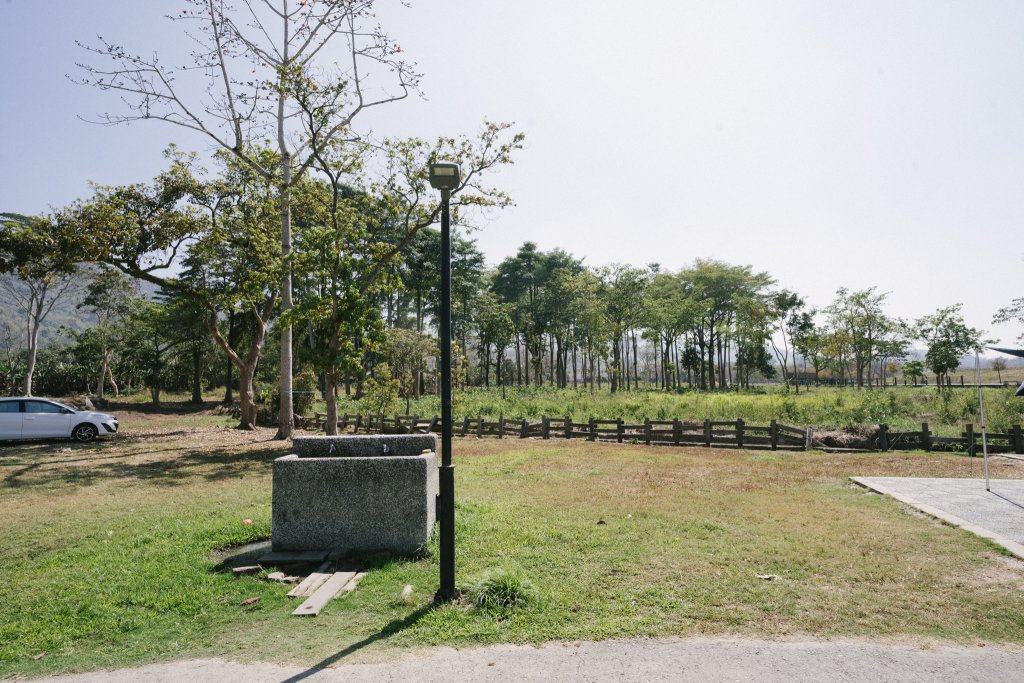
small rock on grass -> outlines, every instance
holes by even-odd
[[[759,579],[771,581],[780,579],[781,577],[777,575],[771,574],[758,574],[755,576]]]
[[[252,605],[260,601],[260,596],[255,596],[242,601],[239,606],[247,606]]]
[[[301,577],[288,575],[283,572],[278,571],[270,573],[266,576],[267,580],[290,584],[299,582]]]

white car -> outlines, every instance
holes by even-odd
[[[45,438],[69,438],[83,443],[92,441],[99,436],[112,436],[118,432],[118,421],[113,415],[91,411],[80,411],[52,400],[30,397],[9,397],[0,399],[0,440],[38,439]]]

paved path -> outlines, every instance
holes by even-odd
[[[854,482],[878,492],[889,495],[930,515],[998,543],[1019,558],[1024,559],[1024,480],[990,479],[990,491],[986,491],[984,479],[892,477],[853,477]]]
[[[948,646],[922,647],[851,640],[829,641],[764,641],[744,639],[705,639],[701,638],[618,641],[570,644],[549,643],[541,647],[501,646],[462,650],[442,648],[390,662],[369,664],[338,664],[332,669],[312,669],[266,664],[237,664],[220,660],[195,660],[151,665],[139,668],[45,679],[52,683],[203,683],[207,681],[245,681],[249,683],[313,683],[401,681],[406,682],[490,682],[505,681],[550,683],[604,681],[628,682],[755,681],[762,683],[801,681],[857,682],[906,681],[957,681],[1020,682],[1024,664],[1024,650],[974,646],[952,647]]]

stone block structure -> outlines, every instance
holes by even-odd
[[[437,439],[434,434],[296,437],[293,443],[295,452],[273,462],[272,545],[274,551],[337,550],[348,552],[387,551],[402,555],[414,554],[428,542],[435,521],[438,480]]]

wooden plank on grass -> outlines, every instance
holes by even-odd
[[[332,574],[329,570],[330,566],[330,562],[326,561],[312,573],[308,576],[288,593],[288,597],[302,597],[310,594],[322,585]]]
[[[351,571],[335,572],[300,605],[291,613],[296,616],[316,616],[328,602],[344,589],[353,579],[358,572]]]
[[[263,565],[270,565],[296,563],[306,562],[311,563],[323,562],[327,557],[329,551],[299,551],[293,552],[289,551],[273,552],[264,555],[257,560],[258,564]]]

